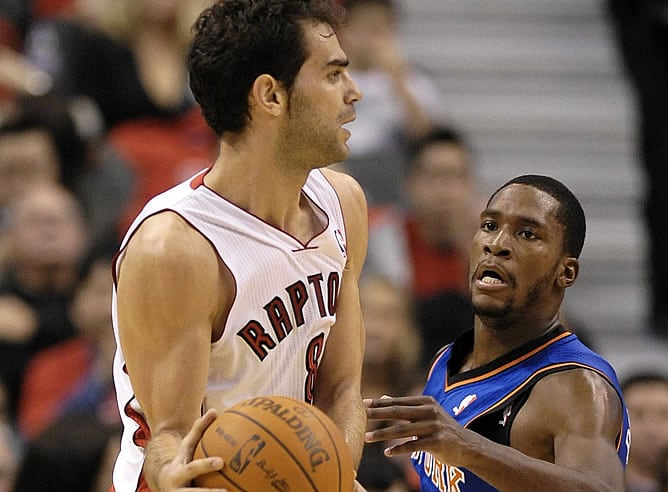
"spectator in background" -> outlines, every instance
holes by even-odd
[[[668,283],[664,282],[668,274],[668,256],[664,253],[668,247],[668,230],[665,226],[665,219],[668,214],[668,195],[666,191],[668,184],[668,113],[668,0],[608,0],[608,5],[622,59],[637,100],[638,114],[639,152],[646,178],[645,219],[649,234],[648,271],[650,278],[650,328],[655,333],[668,338]]]
[[[13,420],[10,415],[9,407],[10,407],[8,390],[4,379],[0,378],[0,425],[8,425],[13,424]]]
[[[198,14],[211,1],[207,0],[169,0],[158,2],[151,0],[121,0],[116,14],[122,22],[104,22],[105,31],[124,42],[129,48],[137,68],[141,88],[160,111],[146,112],[120,122],[112,129],[111,140],[134,170],[138,180],[134,194],[124,209],[120,229],[123,234],[131,222],[148,200],[206,167],[210,166],[217,156],[218,138],[205,122],[187,84],[186,53],[192,25]]]
[[[64,96],[89,96],[100,109],[106,127],[110,128],[121,122],[147,116],[176,116],[193,107],[193,100],[187,86],[184,54],[187,47],[190,24],[194,19],[192,12],[185,9],[193,2],[172,0],[165,2],[123,0],[95,4],[97,8],[90,13],[83,8],[88,2],[78,0],[80,16],[34,19],[27,30],[24,51],[26,58],[53,78],[52,92]],[[182,10],[188,18],[179,17]]]
[[[6,0],[0,4],[0,48],[7,47],[17,52],[22,47],[23,31],[27,23],[29,16],[29,3],[23,0]]]
[[[380,275],[368,274],[360,282],[360,303],[366,331],[366,344],[362,372],[362,398],[379,398],[384,395],[402,395],[411,393],[422,378],[423,369],[420,365],[420,357],[421,351],[420,338],[412,317],[412,306],[411,297],[404,287]],[[383,491],[399,492],[412,490],[409,486],[414,475],[410,461],[403,459],[391,459],[383,456],[383,445],[373,443],[365,446],[357,477],[368,492]]]
[[[411,297],[404,287],[381,275],[371,273],[363,277],[360,287],[360,301],[367,338],[363,364],[362,393],[363,398],[378,398],[386,394],[405,394],[413,388],[418,378],[422,378],[420,363],[421,341],[414,323]]]
[[[9,222],[9,205],[27,190],[40,183],[58,181],[60,173],[53,140],[39,128],[31,128],[27,127],[22,130],[13,130],[8,124],[0,125],[0,279],[2,275],[2,270],[7,258],[9,245],[8,236]]]
[[[218,144],[217,137],[204,124],[198,109],[194,109],[179,117],[171,118],[146,118],[121,124],[113,129],[110,136],[112,142],[135,173],[136,185],[128,203],[123,207],[118,229],[123,233],[149,199],[193,175],[198,171],[213,164]]]
[[[68,415],[57,420],[36,438],[27,445],[24,458],[20,467],[16,481],[16,491],[45,492],[108,492],[113,462],[120,440],[120,430],[118,426],[101,420],[97,414]]]
[[[662,465],[662,468],[659,475],[659,492],[668,492],[668,451],[667,449],[661,461]]]
[[[460,134],[452,128],[439,127],[416,142],[403,181],[408,207],[405,212],[393,207],[370,208],[370,235],[366,271],[383,273],[406,287],[415,304],[415,316],[421,334],[423,347],[422,363],[427,364],[435,352],[434,347],[441,347],[472,326],[473,315],[468,296],[468,253],[470,242],[478,226],[480,212],[484,204],[477,189],[471,150]]]
[[[10,205],[9,251],[5,274],[0,282],[0,379],[6,380],[13,419],[25,366],[38,351],[73,337],[77,333],[67,314],[68,305],[78,279],[78,269],[86,251],[88,241],[82,211],[79,203],[71,193],[59,185],[46,183],[32,188]]]
[[[64,98],[51,96],[20,98],[11,118],[0,124],[0,194],[0,207],[4,206],[37,181],[58,181],[77,196],[84,209],[91,241],[96,242],[109,236],[109,231],[117,229],[121,211],[131,194],[133,185],[133,177],[130,170],[118,153],[107,141],[97,108],[89,98],[83,97]]]
[[[107,2],[77,0],[74,4],[76,15],[68,18],[53,18],[38,20],[31,25],[26,35],[25,54],[27,59],[53,80],[52,93],[68,96],[87,96],[98,106],[113,145],[134,173],[136,186],[124,206],[115,209],[122,215],[118,226],[119,238],[124,233],[132,219],[149,199],[210,164],[217,153],[217,138],[203,119],[188,86],[185,55],[190,37],[190,28],[198,13],[208,0],[169,0],[157,2],[150,0],[122,0]]]
[[[35,355],[27,367],[20,396],[17,424],[23,437],[32,440],[52,422],[61,416],[79,413],[91,413],[110,423],[120,423],[112,380],[112,365],[115,348],[111,318],[111,264],[115,250],[109,249],[99,251],[94,249],[81,268],[80,278],[69,308],[69,315],[77,330],[76,337],[48,348]]]
[[[626,474],[626,480],[627,492],[658,492],[663,490],[660,486],[660,476],[665,473],[666,461],[668,454],[668,377],[659,373],[642,373],[630,375],[622,385],[625,400],[627,404],[632,432],[632,440]]]
[[[21,458],[21,443],[18,436],[8,424],[0,422],[0,492],[15,492],[14,485]]]
[[[418,69],[401,53],[398,29],[399,12],[394,0],[344,0],[348,12],[347,21],[339,33],[341,44],[350,61],[350,70],[364,96],[357,107],[357,118],[350,126],[352,135],[349,141],[350,155],[345,164],[346,170],[356,177],[366,192],[370,205],[378,203],[400,203],[401,198],[400,187],[401,176],[408,154],[407,145],[428,133],[439,116],[437,112],[441,105],[440,97],[434,81],[426,72]]]

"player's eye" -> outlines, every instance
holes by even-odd
[[[341,75],[341,70],[336,70],[334,71],[333,71],[328,74],[328,78],[333,81],[337,81],[340,79]]]
[[[536,234],[532,231],[528,229],[524,229],[519,232],[519,234],[520,236],[526,239],[533,239],[537,238]]]
[[[481,222],[481,227],[480,225],[481,230],[487,231],[490,232],[496,230],[496,225],[493,221],[487,220],[485,220]]]

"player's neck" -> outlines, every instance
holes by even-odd
[[[308,172],[304,171],[286,172],[285,166],[276,162],[274,156],[268,153],[257,152],[240,152],[236,149],[223,149],[220,156],[211,170],[205,178],[205,184],[214,191],[236,205],[275,227],[285,231],[301,240],[308,240],[312,238],[316,229],[319,233],[318,219],[314,215],[311,205],[302,193],[302,189],[308,176]]]
[[[535,320],[528,324],[517,324],[501,327],[476,317],[473,349],[463,366],[461,370],[467,370],[484,365],[547,333],[556,327],[560,323],[556,317],[543,320]]]

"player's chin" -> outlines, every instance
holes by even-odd
[[[345,160],[349,157],[350,153],[350,151],[347,145],[344,144],[343,148],[342,149],[340,157],[337,162],[341,162]]]
[[[346,147],[348,146],[348,142],[352,135],[349,129],[346,128],[342,126],[341,125],[338,129],[337,136],[340,142],[342,142]]]
[[[487,292],[483,291],[479,291],[474,287],[471,291],[471,302],[473,306],[482,310],[487,310],[494,311],[500,307],[505,305],[504,300],[494,293]]]
[[[509,306],[507,302],[499,299],[496,299],[486,295],[480,295],[476,296],[474,293],[471,298],[472,307],[474,312],[477,316],[491,318],[498,318],[508,314]]]
[[[333,162],[341,162],[347,159],[350,154],[350,150],[346,140],[340,141],[336,147],[336,151],[332,152],[332,156]]]

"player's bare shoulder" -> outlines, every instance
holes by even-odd
[[[366,219],[368,213],[366,199],[363,189],[357,181],[347,173],[328,168],[324,168],[320,170],[338,194],[345,215],[354,217],[360,216]]]
[[[594,371],[582,368],[557,372],[546,376],[536,383],[527,401],[520,409],[512,426],[510,440],[511,446],[527,455],[550,462],[555,462],[555,440],[571,439],[574,435],[579,439],[596,440],[607,443],[608,449],[613,449],[621,427],[622,417],[621,401],[614,388],[600,375]]]
[[[525,416],[529,415],[536,425],[542,426],[545,433],[549,435],[555,435],[561,432],[572,432],[586,434],[597,432],[614,442],[621,426],[622,416],[622,407],[620,398],[616,391],[607,380],[595,371],[583,368],[557,372],[545,377],[536,384],[523,410]]]
[[[334,188],[339,198],[341,205],[347,232],[349,253],[347,269],[352,268],[360,272],[364,263],[368,242],[368,213],[365,195],[359,183],[352,177],[345,173],[325,168],[321,172]]]
[[[138,288],[149,291],[165,292],[174,295],[202,296],[213,305],[219,304],[222,298],[223,288],[221,283],[219,259],[209,241],[179,215],[170,211],[163,211],[146,219],[137,229],[130,240],[122,256],[118,274],[120,296],[124,284],[136,284],[132,291]]]
[[[201,319],[218,319],[222,316],[221,307],[226,305],[225,284],[221,280],[219,259],[208,240],[176,213],[166,211],[147,218],[136,230],[123,253],[118,276],[119,314],[131,319],[134,312],[146,313],[146,305],[154,306],[153,318],[160,316],[179,316],[183,323],[191,325]]]
[[[177,214],[169,211],[164,211],[148,218],[140,225],[128,243],[124,257],[128,259],[134,258],[157,266],[173,268],[179,271],[199,265],[203,267],[211,267],[216,265],[217,258],[211,244],[196,230]]]

